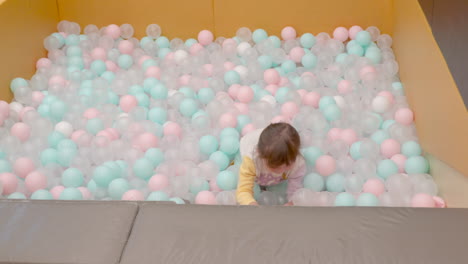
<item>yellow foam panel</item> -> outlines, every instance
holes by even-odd
[[[0,36],[2,36],[0,47],[0,56],[1,60],[0,67],[0,99],[8,101],[12,100],[12,94],[9,86],[12,79],[16,77],[22,77],[29,79],[35,71],[35,61],[42,57],[46,56],[46,52],[42,44],[45,37],[56,30],[56,25],[58,21],[58,16],[56,0],[7,0],[0,4]]]

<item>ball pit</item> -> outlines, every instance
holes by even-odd
[[[280,36],[269,35],[264,29],[240,28],[232,38],[217,38],[208,30],[202,30],[195,38],[184,41],[178,38],[168,39],[157,24],[146,27],[146,36],[139,40],[133,37],[133,26],[108,25],[100,30],[86,30],[80,35],[76,34],[76,23],[61,21],[60,32],[51,34],[43,41],[49,57],[39,59],[36,64],[37,71],[31,79],[14,78],[9,85],[15,96],[13,103],[0,102],[0,196],[13,199],[71,199],[172,201],[176,203],[221,204],[235,204],[235,191],[240,163],[239,148],[240,137],[271,122],[289,122],[298,130],[302,141],[301,152],[308,165],[303,187],[292,198],[296,205],[341,206],[395,206],[442,207],[445,203],[437,194],[437,187],[429,174],[429,166],[416,137],[413,111],[408,107],[391,47],[391,37],[371,28],[365,30],[359,26],[336,28],[332,33],[300,34],[290,25],[282,29]],[[260,204],[274,205],[283,203],[285,199],[277,187],[267,192],[255,191]]]

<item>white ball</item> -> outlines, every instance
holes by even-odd
[[[372,102],[372,110],[378,113],[384,113],[389,110],[389,109],[391,105],[390,101],[387,97],[383,96],[378,96],[374,98]]]
[[[183,63],[188,57],[188,53],[184,50],[177,50],[174,54],[174,58],[176,63],[179,64]]]
[[[264,101],[268,103],[274,108],[276,106],[277,102],[275,98],[271,95],[266,95],[264,96],[259,100]]]
[[[70,137],[73,131],[73,126],[68,122],[63,121],[58,123],[55,126],[55,131],[57,131],[63,134],[68,137]]]
[[[168,97],[171,97],[178,92],[178,91],[174,89],[170,89],[168,92]]]
[[[341,96],[334,96],[335,101],[339,108],[343,109],[346,105],[346,103],[345,99]]]
[[[239,65],[235,67],[234,70],[235,71],[239,74],[242,80],[245,80],[246,79],[248,75],[248,71],[247,67],[246,67],[242,65]]]
[[[244,56],[245,52],[247,49],[251,48],[251,45],[247,42],[244,42],[240,43],[237,47],[237,51],[240,56]]]
[[[20,113],[23,108],[23,105],[21,103],[17,102],[11,102],[9,106],[10,106],[10,110],[11,110],[17,113]]]

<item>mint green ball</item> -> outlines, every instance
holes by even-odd
[[[7,157],[6,151],[5,153],[3,150],[0,150],[0,159],[3,159]]]
[[[75,168],[67,168],[62,174],[62,182],[63,186],[68,187],[78,187],[82,186],[84,182],[84,178],[83,174],[79,169]]]
[[[31,199],[34,200],[52,200],[54,199],[53,196],[48,190],[40,189],[41,190],[37,190],[31,195]]]
[[[15,193],[12,193],[6,198],[11,199],[26,199],[26,197],[23,193],[17,192],[13,192]]]
[[[275,96],[276,101],[282,104],[286,102],[288,93],[290,92],[290,88],[286,87],[280,87],[277,91],[275,95]]]
[[[212,101],[215,97],[215,93],[214,93],[213,89],[206,87],[202,88],[198,91],[198,97],[199,101],[206,105]]]
[[[162,84],[159,80],[153,77],[148,77],[150,78],[145,78],[145,80],[143,82],[143,91],[146,92],[150,92],[152,88],[159,84]]]
[[[209,159],[215,162],[220,170],[224,170],[228,167],[230,162],[229,158],[224,152],[220,151],[214,151],[209,157]]]
[[[274,47],[276,48],[280,48],[281,46],[281,41],[278,37],[273,35],[274,36],[270,36],[267,38],[271,41],[272,41]]]
[[[145,92],[143,87],[139,85],[132,85],[129,89],[128,94],[135,95],[139,93],[141,93]]]
[[[94,193],[98,187],[95,181],[94,180],[90,180],[86,186],[87,186],[88,190],[92,193]]]
[[[166,86],[164,84],[160,83],[151,88],[150,93],[152,98],[155,99],[159,100],[163,100],[167,99],[168,95],[168,90]]]
[[[237,187],[238,179],[237,175],[233,172],[231,171],[226,170],[222,171],[218,174],[216,179],[216,183],[220,189],[228,191],[229,190],[235,190]]]
[[[182,93],[185,97],[195,99],[197,98],[195,91],[191,88],[187,86],[186,86],[179,88],[179,90],[178,91]]]
[[[161,59],[163,59],[172,51],[168,48],[163,48],[158,51],[158,57]]]
[[[328,106],[323,110],[323,113],[325,117],[328,121],[335,121],[340,119],[341,117],[341,111],[339,107],[336,105],[332,104]]]
[[[118,105],[119,103],[120,97],[115,93],[111,91],[108,91],[108,98],[107,103],[115,105]]]
[[[341,53],[337,55],[335,59],[335,62],[342,64],[344,63],[348,55],[347,53]]]
[[[224,76],[224,80],[226,84],[231,85],[235,84],[239,84],[241,79],[239,73],[233,70],[226,72]]]
[[[93,173],[92,178],[98,187],[105,188],[107,188],[112,180],[114,179],[114,172],[110,167],[106,166],[99,166],[94,169]]]
[[[372,206],[377,206],[379,205],[379,201],[377,197],[374,194],[370,193],[362,193],[358,198],[356,202],[356,205],[359,206],[367,206],[365,207]]]
[[[351,45],[348,50],[348,54],[352,55],[356,55],[362,57],[364,54],[364,48],[362,46],[358,45]]]
[[[411,156],[406,160],[405,165],[405,171],[409,174],[425,174],[429,173],[429,169],[430,167],[428,162],[424,157],[420,156]]]
[[[237,118],[237,124],[236,128],[238,131],[242,131],[242,130],[247,124],[251,123],[251,118],[247,115],[238,115]]]
[[[159,124],[162,125],[167,121],[167,113],[166,109],[159,107],[152,107],[148,112],[148,120]]]
[[[156,39],[156,43],[159,47],[160,48],[169,48],[170,46],[170,42],[168,38],[164,36],[161,36]]]
[[[359,45],[364,46],[368,46],[371,44],[372,40],[372,38],[369,32],[364,30],[357,33],[355,39]]]
[[[194,44],[198,42],[196,39],[190,38],[186,40],[184,44],[187,48],[189,48]]]
[[[93,119],[89,119],[86,124],[86,130],[90,133],[94,135],[95,135],[100,131],[104,129],[104,125],[101,119],[97,118],[91,118]]]
[[[78,46],[71,46],[69,47],[68,47],[66,51],[66,55],[69,57],[78,57],[82,56],[82,49]]]
[[[60,132],[56,131],[53,131],[53,132],[49,134],[48,139],[48,143],[51,148],[56,148],[59,142],[64,139],[66,138],[66,136]]]
[[[334,98],[330,96],[322,96],[320,100],[319,101],[319,109],[323,111],[326,110],[324,109],[330,105],[336,105],[336,102]]]
[[[124,172],[122,168],[117,162],[113,161],[107,161],[102,164],[102,166],[105,166],[111,169],[112,173],[114,179],[122,177]],[[126,170],[126,165],[125,168]]]
[[[189,192],[195,195],[196,195],[200,192],[209,190],[210,187],[208,181],[201,179],[200,181],[192,182],[191,183],[189,187]]]
[[[60,194],[59,199],[62,200],[82,200],[83,198],[83,196],[80,190],[76,188],[65,188]]]
[[[100,76],[107,70],[107,67],[104,61],[100,60],[95,60],[91,63],[90,67],[91,71]]]
[[[143,92],[135,95],[136,99],[137,99],[138,105],[139,106],[147,108],[150,106],[150,98]]]
[[[66,104],[64,102],[57,100],[50,104],[49,109],[50,116],[54,119],[58,121],[61,121],[67,110]]]
[[[403,155],[407,156],[405,157],[421,156],[422,152],[422,150],[420,144],[415,141],[408,141],[404,143],[403,144],[401,150]]]
[[[262,55],[258,57],[257,60],[259,63],[262,69],[265,70],[271,68],[273,65],[273,60],[271,56],[267,55]]]
[[[55,32],[50,35],[54,37],[59,41],[60,47],[58,48],[61,48],[64,44],[65,46],[65,37],[61,34],[57,32]]]
[[[65,139],[60,140],[60,142],[58,142],[57,147],[58,150],[69,149],[76,151],[78,150],[78,146],[77,145],[73,140],[65,138]]]
[[[240,144],[240,142],[238,138],[234,136],[226,136],[220,139],[220,143],[219,150],[223,152],[228,155],[232,155],[236,154],[239,150]]]
[[[370,47],[366,49],[365,53],[365,57],[371,60],[374,64],[378,64],[381,63],[382,59],[382,55],[380,49],[375,47]]]
[[[327,177],[326,182],[326,187],[327,191],[334,192],[343,192],[344,190],[345,178],[342,174],[338,173],[335,173]]]
[[[50,148],[48,148],[43,151],[42,152],[40,155],[41,164],[44,165],[58,163],[58,152],[56,149]]]
[[[385,140],[390,138],[390,136],[388,132],[384,130],[378,130],[371,135],[371,139],[375,141],[376,143],[380,145]]]
[[[194,113],[198,111],[199,108],[198,107],[197,101],[191,98],[186,98],[184,99],[183,99],[179,106],[179,110],[183,116],[191,118]]]
[[[235,128],[227,127],[229,128],[225,128],[221,131],[220,136],[221,139],[225,137],[232,136],[236,137],[236,138],[240,139],[240,134]]]
[[[393,90],[399,92],[403,92],[404,90],[404,85],[400,82],[393,82],[392,85]]]
[[[50,109],[49,105],[45,104],[41,104],[41,106],[40,104],[37,110],[39,114],[43,117],[49,117],[50,113]]]
[[[84,68],[84,61],[81,57],[77,56],[70,56],[67,61],[67,65],[70,67],[72,67],[79,70],[83,70]]]
[[[306,175],[305,175],[303,180],[303,184],[304,188],[310,189],[314,191],[319,192],[324,190],[325,184],[324,178],[320,175],[316,173],[310,173]]]
[[[336,196],[334,204],[336,206],[354,206],[356,205],[356,201],[354,197],[351,193],[345,192],[341,192],[343,193],[340,193]]]
[[[153,191],[155,192],[151,192],[147,198],[147,201],[169,201],[170,198],[169,197],[167,193],[163,191]]]
[[[154,40],[150,37],[148,36],[144,36],[146,37],[141,38],[140,42],[140,46],[143,47],[148,43],[152,42]]]
[[[73,34],[68,35],[65,39],[65,44],[68,46],[72,46],[79,45],[80,41],[80,39],[79,35]]]
[[[120,200],[125,192],[127,192],[131,187],[129,183],[126,179],[120,178],[118,178],[111,181],[108,187],[108,193],[110,197],[114,200]]]
[[[263,29],[257,29],[253,32],[252,37],[253,41],[257,44],[267,39],[268,37],[268,36],[267,32]]]
[[[281,67],[285,74],[290,73],[296,71],[296,63],[294,61],[290,60],[285,60],[281,65]]]
[[[313,147],[309,147],[302,150],[302,154],[306,162],[309,167],[315,167],[315,164],[317,159],[324,154],[320,148],[311,146]]]
[[[382,160],[378,163],[377,170],[377,175],[381,178],[385,180],[390,176],[398,173],[398,167],[396,163],[393,160],[389,159],[384,159],[386,160]]]
[[[360,141],[356,141],[358,142],[353,143],[350,148],[350,153],[351,157],[355,160],[361,159],[362,157],[361,153],[360,152],[362,142]]]
[[[172,197],[174,198],[170,198],[169,201],[171,201],[177,204],[185,204],[184,200],[178,197]]]
[[[213,153],[218,150],[218,146],[219,146],[217,138],[211,135],[206,135],[202,137],[201,137],[199,141],[199,144],[200,152],[207,155],[211,155]]]
[[[312,48],[315,44],[316,43],[316,39],[314,35],[310,33],[304,33],[300,38],[300,43],[302,47],[308,49]]]
[[[350,40],[346,45],[346,50],[348,50],[353,46],[360,46],[357,42],[356,40]]]
[[[144,158],[141,158],[136,161],[133,167],[133,171],[136,176],[142,179],[147,180],[154,174],[154,170],[155,168],[152,161],[148,159]]]
[[[303,66],[307,69],[312,69],[316,67],[318,60],[316,55],[312,53],[308,53],[303,56],[301,60]]]
[[[144,61],[142,65],[143,70],[146,71],[149,67],[154,66],[158,66],[158,64],[155,60],[151,59],[148,59]]]
[[[257,101],[264,97],[264,96],[268,95],[272,95],[271,93],[266,90],[260,89],[256,91],[254,91],[254,100]]]
[[[396,121],[392,119],[388,120],[386,120],[382,123],[381,128],[385,131],[387,131],[390,127],[391,126],[395,123],[396,123]]]

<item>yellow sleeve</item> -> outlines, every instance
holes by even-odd
[[[256,174],[255,167],[254,163],[252,159],[248,157],[244,157],[240,168],[239,175],[238,185],[236,194],[237,202],[241,205],[249,205],[250,203],[255,202],[253,192]]]

